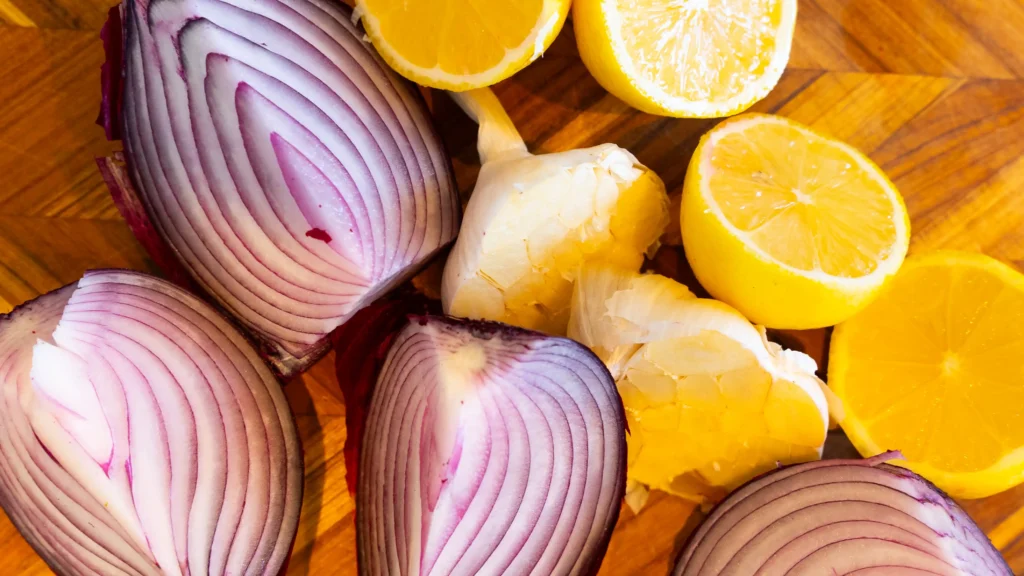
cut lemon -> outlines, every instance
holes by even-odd
[[[800,352],[785,350],[766,339],[764,331],[750,324],[739,312],[722,302],[696,298],[685,286],[660,275],[644,275],[605,264],[584,264],[574,289],[568,335],[592,348],[613,373],[625,407],[629,429],[628,441],[627,502],[635,509],[643,505],[648,488],[656,488],[696,501],[714,501],[744,482],[781,464],[818,459],[826,434],[829,410],[823,385],[815,376],[815,361]]]
[[[768,94],[778,81],[788,62],[797,12],[797,0],[574,0],[573,21],[580,54],[586,66],[605,89],[632,106],[649,113],[680,117],[713,117],[731,115],[744,110]]]
[[[867,457],[890,449],[903,451],[908,466],[957,498],[983,498],[1024,482],[1024,427],[1021,423],[1024,400],[1024,275],[985,255],[956,252],[939,252],[910,258],[892,282],[870,306],[835,329],[830,346],[829,385],[844,402],[846,413],[842,426],[857,449]]]
[[[402,75],[422,85],[454,91],[461,91],[492,85],[514,74],[542,55],[561,29],[568,14],[570,0],[379,0],[357,0],[355,14],[361,20],[371,42],[388,64]]]
[[[747,114],[723,122],[701,139],[686,174],[682,205],[682,235],[687,258],[700,282],[714,297],[732,305],[752,321],[773,328],[807,329],[833,325],[847,319],[868,304],[903,261],[908,247],[911,225],[901,196],[879,167],[852,147],[820,135],[791,120],[771,115]]]

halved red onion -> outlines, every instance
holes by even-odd
[[[606,367],[588,350],[576,342],[494,323],[470,322],[435,316],[413,317],[394,339],[376,381],[362,442],[357,495],[357,527],[360,574],[472,575],[477,574],[596,574],[607,547],[624,494],[626,454],[624,409]]]
[[[449,161],[419,94],[382,62],[340,6],[328,0],[127,0],[118,15],[125,19],[123,61],[111,22],[105,35],[108,57],[102,125],[122,125],[128,177],[107,177],[126,212],[145,216],[192,278],[260,340],[274,366],[285,376],[304,369],[328,348],[325,336],[359,309],[413,274],[458,232],[459,204]],[[121,60],[124,68],[122,96],[113,70]],[[118,162],[103,162],[108,172],[124,170]],[[146,210],[133,210],[132,198],[137,195]],[[146,225],[135,228],[148,247]]]
[[[675,569],[676,576],[728,575],[741,576],[868,574],[888,575],[1011,576],[1012,572],[985,535],[953,500],[912,471],[883,463],[901,456],[897,453],[888,453],[866,460],[832,460],[792,466],[754,480],[738,490],[713,511],[692,538]]]
[[[26,303],[0,319],[0,503],[25,538],[54,570],[60,574],[167,575],[276,574],[286,559],[297,528],[303,478],[301,449],[294,422],[279,384],[244,337],[211,307],[174,285],[141,273],[109,270],[87,273],[80,281]]]

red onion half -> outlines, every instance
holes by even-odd
[[[0,317],[0,503],[21,533],[58,574],[153,575],[276,575],[287,557],[297,527],[303,480],[301,448],[293,419],[278,382],[243,336],[212,308],[174,285],[147,275],[125,271],[90,271],[78,282],[38,298]]]
[[[734,576],[806,575],[911,576],[923,575],[968,576],[1012,576],[1012,572],[981,530],[957,504],[930,483],[906,469],[883,464],[887,460],[901,457],[896,453],[889,453],[865,460],[832,460],[792,466],[762,477],[737,490],[713,511],[690,541],[675,570],[675,576],[729,575]]]
[[[104,73],[105,98],[100,120],[114,137],[121,125],[127,166],[101,160],[107,173],[126,169],[129,178],[106,177],[130,223],[145,215],[152,225],[135,225],[136,233],[153,252],[149,229],[154,229],[197,283],[259,338],[276,369],[286,376],[303,369],[327,349],[326,335],[359,309],[410,276],[458,233],[459,204],[449,161],[418,92],[384,64],[350,21],[350,15],[331,0],[127,0],[104,34],[110,60],[123,62],[123,87],[109,62]],[[124,18],[122,56],[114,28],[119,15]]]
[[[357,493],[357,530],[360,573],[365,575],[596,574],[607,547],[624,494],[626,454],[624,412],[608,369],[579,343],[499,324],[463,321],[434,316],[415,316],[395,337],[378,376],[369,409],[362,444]]]

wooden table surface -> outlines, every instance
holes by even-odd
[[[797,33],[789,68],[776,89],[754,109],[789,116],[859,147],[883,167],[905,196],[913,224],[912,253],[943,247],[981,251],[1024,269],[1024,0],[800,0]],[[120,266],[153,271],[153,266],[121,220],[95,168],[93,158],[113,150],[93,123],[97,112],[102,51],[97,34],[111,0],[0,0],[0,312],[78,278],[87,268]],[[601,90],[578,60],[570,23],[544,58],[496,88],[533,151],[555,151],[612,141],[633,151],[642,162],[658,172],[678,198],[686,166],[698,139],[716,121],[672,120],[637,113]],[[286,388],[304,441],[306,472],[305,501],[289,574],[355,574],[354,508],[343,481],[344,406],[333,376],[333,354]],[[665,575],[673,556],[700,518],[690,504],[657,493],[639,516],[624,510],[603,567],[602,575]],[[985,500],[963,502],[966,509],[990,536],[1017,574],[1024,574],[1024,486]],[[465,192],[471,189],[478,168],[473,127],[446,98],[430,98]],[[9,576],[50,573],[4,517],[0,517],[0,575]],[[670,246],[657,255],[656,268],[686,279],[685,260]],[[819,331],[788,335],[821,361],[825,334]],[[849,452],[840,433],[830,438],[829,453]]]

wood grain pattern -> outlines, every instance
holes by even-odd
[[[802,0],[791,64],[777,88],[754,109],[789,116],[859,147],[883,167],[904,194],[913,222],[912,252],[944,247],[979,250],[1024,269],[1024,43],[1024,3],[1019,0]],[[150,263],[117,216],[91,159],[111,149],[93,123],[98,99],[98,70],[103,54],[96,36],[110,0],[0,0],[0,311],[75,279],[87,268],[112,266],[150,269]],[[689,158],[700,137],[716,120],[673,120],[637,113],[603,91],[578,61],[570,23],[546,56],[496,89],[532,150],[545,152],[612,141],[631,150],[678,194]],[[344,406],[333,375],[333,355],[286,388],[305,443],[306,496],[289,574],[355,574],[354,505],[345,488],[342,449],[345,437]],[[700,516],[690,504],[657,493],[639,516],[624,510],[602,571],[603,575],[663,575]],[[1000,548],[1017,574],[1024,574],[1024,486],[985,500],[964,502],[966,508]],[[429,98],[454,161],[461,190],[470,191],[478,171],[474,128],[448,99],[433,93]],[[21,576],[50,573],[4,518],[0,518],[0,574]],[[669,246],[656,256],[654,267],[692,282],[679,248]],[[826,330],[779,335],[824,361]],[[851,448],[839,432],[829,440],[829,454],[850,454]]]
[[[55,29],[99,30],[106,18],[106,12],[113,3],[106,0],[0,0],[0,24],[6,23],[10,25]]]

